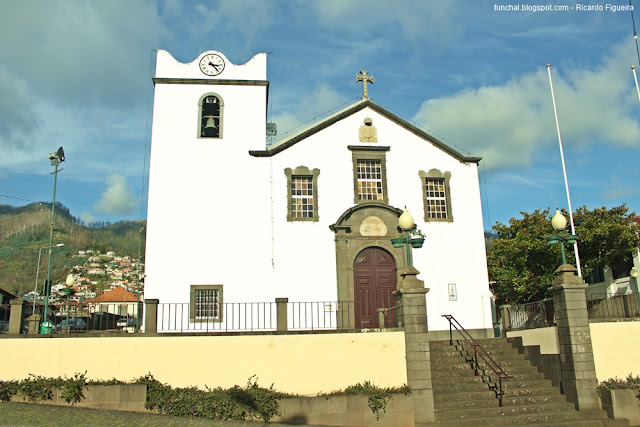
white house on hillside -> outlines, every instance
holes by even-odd
[[[449,330],[442,314],[451,314],[467,329],[492,331],[490,302],[477,165],[481,158],[466,156],[370,100],[366,91],[366,71],[354,91],[364,90],[362,100],[265,149],[268,89],[266,53],[259,54],[243,65],[234,65],[220,52],[207,50],[190,63],[179,63],[166,50],[157,53],[150,170],[144,298],[159,299],[160,303],[191,303],[189,323],[211,319],[225,321],[224,302],[273,302],[278,296],[294,301],[353,302],[353,327],[378,327],[376,309],[395,304],[392,293],[407,262],[404,248],[394,248],[389,239],[399,236],[398,219],[405,205],[426,237],[423,248],[413,250],[414,264],[429,291],[427,301],[430,330]]]

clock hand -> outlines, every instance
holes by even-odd
[[[219,66],[216,65],[211,62],[209,62],[209,65],[215,68],[217,72],[219,70]]]

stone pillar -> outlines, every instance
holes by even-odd
[[[502,331],[505,337],[506,337],[506,332],[511,329],[510,313],[511,305],[507,304],[500,306],[501,314],[501,319]]]
[[[277,326],[277,332],[287,332],[288,330],[287,324],[288,316],[288,298],[276,298],[276,304]]]
[[[37,334],[39,333],[40,323],[42,317],[40,314],[36,313],[28,317],[28,334]]]
[[[563,264],[556,271],[557,277],[553,280],[551,290],[554,302],[560,357],[563,393],[567,396],[567,401],[574,403],[577,410],[585,410],[600,409],[600,401],[596,391],[597,383],[590,332],[585,290],[587,286],[581,278],[575,275],[576,268],[568,264]]]
[[[378,318],[378,327],[382,329],[386,327],[385,317],[385,313],[386,309],[382,308],[378,308],[377,310]]]
[[[426,306],[426,294],[429,290],[424,287],[424,282],[416,277],[419,271],[412,267],[408,267],[401,273],[402,279],[394,293],[400,308],[398,322],[404,328],[406,352],[406,360],[408,384],[413,390],[414,423],[420,423],[435,422],[434,402],[431,375],[430,353]]]
[[[20,334],[22,326],[22,319],[23,315],[24,301],[20,299],[10,299],[10,310],[9,327],[8,334]]]
[[[145,311],[145,334],[153,334],[157,333],[157,312],[159,301],[158,299],[145,299],[144,302],[146,307],[144,311]]]

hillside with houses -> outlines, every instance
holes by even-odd
[[[98,297],[108,291],[120,287],[137,296],[142,294],[141,274],[144,269],[141,260],[144,254],[146,235],[146,221],[123,221],[115,223],[97,223],[87,224],[75,217],[62,205],[56,203],[51,254],[49,254],[49,241],[51,229],[51,203],[33,203],[22,207],[0,205],[0,287],[13,294],[37,299],[42,295],[51,259],[50,274],[53,294],[63,288],[68,275],[73,274],[76,279],[74,287],[79,296],[86,299]]]
[[[70,299],[77,301],[83,300],[90,301],[121,287],[139,300],[143,294],[143,274],[144,268],[137,258],[119,254],[114,251],[109,251],[103,254],[98,251],[89,249],[80,251],[71,257],[79,263],[69,269],[75,280],[73,287],[75,293]],[[66,281],[59,281],[51,286],[51,295],[53,300],[66,297],[63,291],[67,286]],[[41,303],[44,299],[43,292],[32,291],[24,294],[25,300],[35,300]]]

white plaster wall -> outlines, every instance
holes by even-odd
[[[248,155],[249,150],[262,148],[265,137],[266,86],[157,84],[155,92],[150,169],[146,263],[145,298],[157,298],[162,302],[188,302],[190,284],[223,284],[225,301],[247,301],[272,300],[268,284],[271,271],[269,235],[270,225],[269,163]],[[224,102],[223,139],[198,139],[198,101],[205,93],[216,92]],[[171,69],[164,61],[175,61],[167,54],[158,55],[158,70]],[[257,66],[258,72],[247,77],[257,80],[264,79],[266,71]],[[202,78],[197,61],[188,65]],[[220,77],[229,78],[226,68]]]
[[[399,208],[407,206],[418,226],[427,236],[424,248],[414,250],[414,264],[423,273],[419,276],[431,290],[427,296],[429,313],[429,326],[432,331],[448,329],[448,323],[441,315],[452,314],[468,329],[491,328],[490,295],[488,285],[481,207],[476,165],[462,163],[428,142],[403,129],[376,112],[367,108],[292,146],[273,157],[274,204],[275,220],[274,230],[276,277],[283,282],[297,281],[288,292],[290,300],[301,298],[336,300],[335,246],[334,235],[329,228],[345,210],[354,205],[352,155],[347,145],[367,145],[390,146],[390,151],[386,152],[388,203]],[[294,168],[300,165],[321,170],[318,178],[319,222],[286,222],[287,202],[285,167]],[[442,172],[451,171],[451,190],[453,223],[425,223],[421,181],[418,175],[419,169],[426,172],[435,167]],[[357,130],[367,116],[373,118],[373,123],[378,129],[378,144],[359,143]],[[448,301],[448,283],[457,283],[458,301]]]
[[[427,295],[430,330],[446,330],[449,324],[440,315],[451,314],[467,329],[488,329],[492,328],[477,165],[463,163],[372,110],[364,109],[303,140],[272,157],[258,158],[249,155],[247,151],[265,149],[266,87],[260,86],[156,84],[150,170],[145,291],[145,298],[157,298],[162,302],[188,303],[190,284],[223,284],[225,302],[272,302],[277,297],[288,297],[290,301],[335,301],[337,296],[334,234],[329,228],[343,212],[354,205],[352,154],[347,145],[360,145],[357,132],[365,117],[371,117],[378,130],[378,146],[391,146],[386,154],[388,198],[392,206],[409,209],[419,227],[427,236],[424,248],[414,250],[414,263],[430,291]],[[300,166],[318,168],[319,222],[287,222],[287,194],[285,169]],[[425,223],[419,170],[451,171],[452,223]],[[224,102],[223,140],[198,139],[198,99],[207,92],[219,93]],[[197,60],[189,64],[179,64],[167,52],[158,53],[157,76],[203,79]],[[266,58],[258,55],[246,64],[245,79],[260,80],[266,78]],[[447,286],[450,282],[457,285],[458,301],[449,301]],[[218,78],[230,78],[226,69]]]

